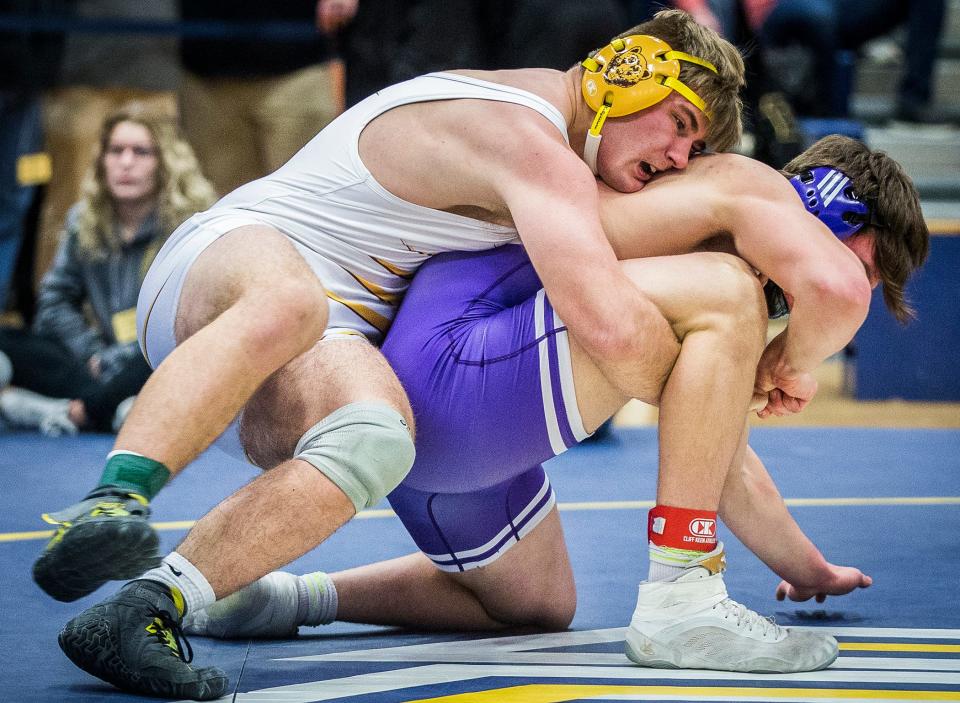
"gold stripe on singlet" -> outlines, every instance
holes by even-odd
[[[403,292],[390,291],[377,284],[363,278],[348,269],[345,269],[363,288],[383,302],[393,307],[398,305],[403,296]]]
[[[371,257],[376,263],[392,274],[402,279],[411,280],[416,270],[406,270],[393,263],[386,260],[375,257]]]
[[[370,325],[383,334],[385,334],[390,325],[390,320],[363,304],[345,299],[327,289],[327,297],[343,305],[349,309]]]

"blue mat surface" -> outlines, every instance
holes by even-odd
[[[655,487],[656,437],[654,429],[618,430],[607,440],[578,447],[546,465],[557,492],[578,586],[579,606],[571,632],[546,635],[515,633],[517,637],[426,634],[344,624],[301,630],[301,637],[287,642],[222,642],[192,637],[197,663],[223,666],[236,687],[238,701],[294,700],[409,701],[500,689],[491,700],[520,702],[518,685],[541,700],[602,700],[605,694],[697,701],[711,695],[733,700],[744,696],[739,688],[773,687],[782,701],[785,687],[813,687],[848,691],[836,697],[855,701],[859,689],[903,692],[886,695],[909,700],[911,690],[936,691],[941,700],[960,700],[960,549],[960,431],[793,428],[756,430],[751,440],[787,499],[811,499],[814,504],[791,507],[793,515],[830,560],[859,567],[876,579],[872,588],[819,605],[778,603],[772,595],[779,580],[724,529],[728,555],[727,584],[732,597],[784,623],[824,627],[836,632],[845,648],[836,665],[821,674],[774,678],[644,670],[626,666],[621,653],[622,632],[634,607],[637,582],[646,575],[645,508],[617,506],[622,501],[652,501]],[[91,435],[55,440],[22,433],[0,434],[0,619],[0,701],[114,701],[143,700],[117,691],[77,670],[60,652],[55,638],[64,621],[114,590],[113,585],[72,604],[57,603],[44,596],[30,579],[30,565],[44,544],[39,513],[72,504],[95,483],[113,437]],[[153,501],[153,519],[160,522],[193,520],[255,475],[254,469],[212,451],[203,456]],[[395,516],[353,520],[321,547],[296,562],[290,570],[334,570],[408,553],[414,546]],[[162,529],[162,548],[172,550],[186,530]],[[918,497],[941,497],[942,504],[911,504]],[[568,697],[543,698],[547,683]],[[838,498],[857,499],[851,504],[836,504]]]

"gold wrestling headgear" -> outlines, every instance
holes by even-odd
[[[596,157],[605,118],[629,115],[657,104],[675,90],[710,118],[711,114],[704,101],[688,86],[679,80],[681,61],[697,64],[717,73],[716,67],[710,62],[683,52],[673,50],[665,41],[651,35],[630,35],[613,41],[583,61],[582,93],[587,104],[596,114],[587,136],[584,158],[596,174]]]

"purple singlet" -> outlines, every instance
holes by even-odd
[[[443,570],[463,570],[491,562],[544,517],[555,501],[540,464],[586,437],[575,398],[566,329],[557,318],[522,246],[507,245],[487,252],[437,255],[419,269],[382,348],[409,395],[417,425],[417,460],[408,476],[389,499],[421,550]]]

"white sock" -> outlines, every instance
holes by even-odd
[[[679,576],[693,560],[702,556],[704,552],[663,547],[656,545],[652,542],[648,542],[649,562],[648,581],[664,581],[671,580]]]
[[[333,622],[336,618],[338,607],[338,596],[335,585],[328,574],[318,571],[297,577],[298,603],[298,610],[297,619],[299,624],[311,626],[328,624]]]
[[[215,602],[214,591],[202,573],[184,557],[177,552],[173,552],[162,560],[161,565],[145,573],[141,578],[162,582],[179,590],[183,596],[186,607],[186,612],[198,612]]]

